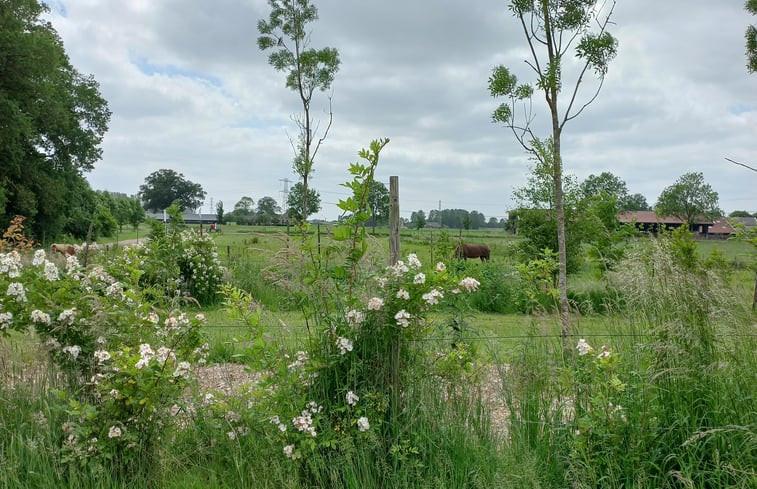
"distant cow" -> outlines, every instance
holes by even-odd
[[[490,259],[490,250],[488,246],[483,244],[459,244],[455,250],[455,257],[459,259],[480,258],[482,262]]]
[[[52,253],[59,253],[63,255],[76,255],[76,248],[74,245],[64,244],[52,244],[51,249]]]

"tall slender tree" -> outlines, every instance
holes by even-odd
[[[563,337],[567,338],[571,331],[567,287],[567,261],[565,231],[565,215],[562,174],[561,136],[565,125],[583,112],[597,97],[602,87],[609,63],[617,53],[617,40],[607,31],[616,1],[598,2],[594,0],[511,0],[509,8],[520,24],[530,53],[526,63],[536,76],[535,84],[519,84],[515,75],[506,67],[497,65],[489,79],[489,89],[492,97],[506,97],[509,101],[501,104],[493,113],[493,121],[501,123],[511,130],[521,146],[551,170],[554,192],[558,239],[560,310]],[[541,92],[549,110],[551,132],[548,138],[538,138],[532,125],[534,118],[531,101],[535,90]],[[564,70],[566,56],[575,56],[580,63],[572,81],[564,75],[575,70]],[[581,91],[591,70],[599,81],[587,96],[581,97]],[[567,103],[558,104],[563,91],[567,89]],[[520,115],[514,110],[522,104],[525,111]]]
[[[257,25],[259,33],[258,46],[262,51],[271,50],[268,61],[276,70],[286,73],[286,87],[296,92],[299,96],[303,112],[294,117],[299,130],[298,140],[292,144],[295,150],[293,165],[294,172],[301,178],[304,190],[301,194],[302,202],[298,207],[306,212],[302,217],[303,222],[307,220],[308,199],[310,195],[308,191],[310,178],[313,171],[313,163],[318,151],[328,134],[333,118],[329,99],[329,117],[328,122],[320,137],[316,133],[317,126],[313,118],[311,105],[315,90],[325,91],[330,88],[340,63],[338,50],[328,47],[317,50],[309,47],[311,34],[307,29],[307,25],[318,19],[317,8],[308,0],[269,0],[271,11],[268,20],[260,20]]]

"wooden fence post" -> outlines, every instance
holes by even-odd
[[[390,238],[390,265],[396,264],[399,259],[400,253],[400,242],[399,227],[400,221],[399,198],[399,193],[398,176],[390,176],[390,213],[389,218]]]

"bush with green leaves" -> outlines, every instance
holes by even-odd
[[[177,226],[172,226],[167,231],[162,224],[155,221],[148,241],[125,247],[123,253],[116,255],[108,266],[119,279],[135,281],[153,303],[169,308],[174,306],[173,301],[177,298],[196,302],[202,305],[212,305],[220,299],[220,288],[224,281],[224,269],[221,264],[215,242],[209,234],[201,234],[194,230],[182,230]]]
[[[37,250],[31,255],[13,250],[0,254],[0,334],[5,336],[11,330],[36,332],[53,362],[67,375],[68,388],[59,395],[68,403],[68,420],[64,425],[63,462],[76,465],[94,465],[114,473],[128,473],[131,467],[146,467],[145,463],[135,463],[135,459],[149,460],[163,431],[165,422],[180,404],[183,391],[191,375],[192,362],[203,362],[208,349],[200,346],[202,315],[192,318],[178,311],[166,315],[163,322],[138,287],[140,265],[118,270],[125,273],[119,281],[102,265],[82,266],[76,256],[48,257],[44,250]]]

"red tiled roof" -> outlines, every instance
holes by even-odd
[[[733,227],[729,224],[727,218],[722,217],[714,221],[713,225],[708,230],[709,234],[731,234],[735,231]]]
[[[646,223],[671,224],[683,224],[683,220],[677,217],[671,216],[659,216],[653,211],[630,211],[618,214],[618,220],[622,223],[629,223],[634,222],[643,224]],[[695,224],[711,224],[713,222],[703,217],[696,218]]]
[[[618,220],[622,223],[629,223],[633,222],[640,223],[649,223],[672,224],[683,224],[682,220],[676,217],[670,216],[657,216],[654,211],[628,211],[630,212],[625,212],[618,215]]]

